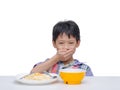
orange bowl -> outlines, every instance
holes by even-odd
[[[60,72],[60,76],[66,85],[67,84],[80,84],[83,79],[85,76],[85,70],[77,69],[61,69]]]

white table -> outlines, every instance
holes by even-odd
[[[65,84],[61,81],[58,81],[54,83],[45,85],[26,85],[15,82],[15,76],[0,76],[0,90],[120,90],[120,77],[85,77],[81,84],[77,85],[69,85]]]

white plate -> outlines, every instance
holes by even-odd
[[[28,80],[21,77],[23,77],[28,74],[18,74],[16,77],[16,81],[20,83],[27,84],[35,85],[39,84],[37,85],[42,84],[49,84],[54,82],[58,80],[58,76],[57,74],[51,73],[49,73],[53,76],[57,76],[56,78],[52,78],[48,80]],[[21,80],[21,78],[22,78],[22,79]]]

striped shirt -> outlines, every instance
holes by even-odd
[[[54,65],[47,71],[50,73],[54,73],[59,74],[59,70],[62,69],[68,68],[77,69],[82,69],[86,71],[86,76],[93,76],[93,74],[90,67],[87,65],[81,62],[80,62],[76,59],[73,60],[73,61],[68,64],[64,65],[65,64],[61,61],[58,62]],[[35,63],[34,67],[37,66],[37,65],[43,63],[41,62],[40,62],[36,64]],[[47,60],[49,60],[48,58]]]

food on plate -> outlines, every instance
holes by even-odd
[[[43,73],[33,73],[29,75],[27,75],[23,78],[25,79],[30,80],[49,80],[50,78],[50,76]]]

